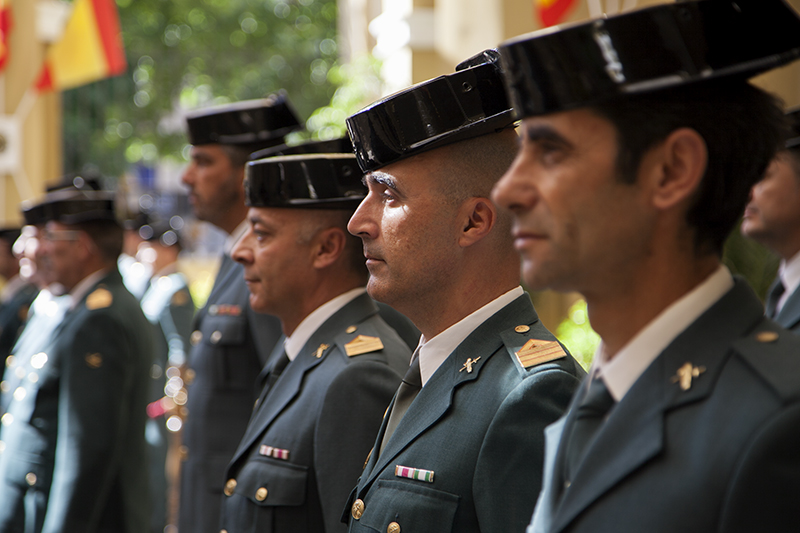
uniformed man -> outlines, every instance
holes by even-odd
[[[791,123],[792,134],[785,144],[785,149],[780,150],[767,169],[766,174],[752,189],[750,200],[745,209],[741,230],[743,234],[772,249],[781,259],[778,275],[768,291],[765,314],[786,328],[800,333],[800,108],[786,113]]]
[[[508,233],[510,217],[501,215],[488,197],[492,187],[513,159],[517,141],[512,114],[505,96],[495,51],[488,51],[459,65],[456,73],[431,80],[377,102],[346,120],[369,193],[349,222],[349,232],[361,238],[370,276],[367,288],[371,296],[407,315],[422,332],[421,343],[387,414],[346,511],[350,531],[507,532],[523,530],[533,508],[541,474],[543,428],[563,413],[583,371],[539,320],[529,297],[519,285],[519,263]]]
[[[93,532],[97,531],[144,532],[149,520],[144,423],[152,345],[149,327],[135,298],[125,289],[115,265],[122,246],[122,229],[114,218],[113,194],[93,191],[64,190],[48,194],[40,205],[47,223],[42,236],[43,258],[55,279],[69,294],[72,305],[42,352],[18,352],[6,375],[13,373],[8,411],[2,416],[0,470],[0,532],[26,531],[52,533],[70,531]]]
[[[265,99],[242,102],[198,110],[187,117],[189,141],[192,145],[191,160],[181,180],[189,188],[189,200],[197,218],[209,222],[228,234],[220,267],[206,305],[196,314],[188,372],[184,377],[188,385],[188,418],[183,426],[184,458],[181,469],[179,527],[183,533],[216,533],[219,520],[219,503],[225,470],[247,425],[257,393],[256,378],[281,334],[279,321],[271,316],[254,314],[248,303],[249,293],[243,279],[242,268],[229,257],[232,246],[247,229],[243,182],[245,164],[252,151],[283,143],[286,134],[301,127],[284,94],[275,94]]]
[[[515,163],[496,187],[492,198],[515,214],[513,234],[528,287],[582,292],[593,327],[602,338],[589,379],[580,388],[566,417],[547,429],[544,483],[529,532],[709,532],[800,531],[800,456],[795,448],[800,436],[800,340],[763,315],[763,307],[744,280],[734,279],[720,260],[723,243],[743,211],[750,192],[785,139],[781,106],[771,96],[746,82],[747,78],[800,56],[800,19],[782,0],[699,0],[664,5],[519,38],[500,47],[511,99],[522,121],[522,143]]]
[[[334,139],[309,141],[290,146],[286,145],[281,145],[254,152],[251,156],[251,160],[265,159],[270,157],[306,154],[341,153],[353,154],[353,145],[348,135],[343,137]],[[419,344],[420,332],[409,319],[389,306],[381,302],[375,302],[378,307],[380,316],[390,327],[396,331],[412,351]]]
[[[39,204],[28,208],[23,212],[26,224],[22,229],[20,237],[15,243],[15,248],[19,248],[20,260],[20,270],[39,290],[38,294],[31,304],[27,322],[11,350],[11,354],[5,364],[3,379],[0,383],[0,417],[5,412],[11,399],[11,384],[18,380],[14,366],[15,353],[38,353],[46,348],[53,330],[59,325],[70,303],[70,297],[64,294],[64,288],[56,282],[46,262],[42,261],[40,236],[47,222],[44,217],[43,205]]]
[[[412,353],[396,332],[385,323],[364,287],[367,275],[362,259],[360,242],[347,233],[346,222],[366,192],[353,154],[309,154],[265,159],[248,164],[246,186],[250,228],[233,250],[233,258],[243,265],[253,309],[279,317],[285,336],[275,349],[265,371],[265,386],[243,439],[227,471],[220,527],[229,533],[265,531],[286,532],[329,532],[345,530],[340,522],[341,510],[360,472],[384,413]]]
[[[29,308],[38,293],[38,289],[35,285],[19,274],[19,261],[13,251],[14,244],[21,234],[19,227],[0,228],[0,275],[5,282],[0,293],[0,360],[3,364],[0,368],[4,367],[5,359],[11,352],[13,346],[22,328],[27,321]]]
[[[188,280],[176,267],[181,248],[180,232],[171,226],[168,220],[150,220],[139,228],[138,233],[142,241],[138,248],[136,259],[150,272],[155,272],[140,301],[143,312],[153,326],[155,344],[151,369],[151,390],[148,398],[146,434],[149,455],[151,496],[152,500],[151,529],[152,533],[162,533],[169,520],[175,518],[168,513],[168,501],[171,496],[170,487],[175,487],[174,473],[166,470],[168,452],[175,436],[167,429],[167,421],[186,400],[186,393],[182,383],[178,381],[179,369],[185,364],[195,307],[188,286]]]

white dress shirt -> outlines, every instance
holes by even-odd
[[[288,358],[291,362],[296,358],[301,349],[322,324],[342,308],[353,300],[366,292],[366,288],[360,287],[344,293],[330,300],[316,309],[305,318],[298,326],[295,330],[284,342],[284,347]]]
[[[733,279],[727,267],[721,265],[715,272],[699,285],[669,306],[641,330],[610,360],[605,359],[602,341],[598,347],[590,374],[593,377],[601,377],[615,401],[619,402],[648,367],[671,342],[733,287]]]
[[[800,252],[793,256],[789,261],[781,261],[778,274],[785,289],[778,301],[776,307],[776,314],[781,310],[789,296],[795,292],[800,285]]]
[[[522,286],[517,286],[474,312],[429,340],[421,339],[419,348],[420,370],[423,387],[443,362],[474,330],[502,308],[509,304],[524,293]]]

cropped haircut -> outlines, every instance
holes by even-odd
[[[666,139],[673,131],[686,127],[695,130],[705,141],[708,157],[706,170],[687,214],[687,222],[695,232],[695,250],[699,253],[711,252],[721,255],[724,242],[744,210],[752,186],[762,178],[767,167],[787,136],[787,126],[780,100],[742,80],[727,80],[692,84],[592,105],[591,109],[611,122],[616,128],[618,147],[617,168],[622,181],[634,184],[642,158],[647,151]]]

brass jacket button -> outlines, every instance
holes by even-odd
[[[397,522],[393,522],[388,525],[387,529],[387,533],[400,533],[401,529],[399,524]]]
[[[267,498],[268,494],[268,490],[264,487],[262,487],[257,490],[255,495],[255,499],[260,502],[264,501]]]
[[[226,483],[224,487],[224,491],[223,491],[226,496],[231,496],[234,492],[235,489],[237,485],[237,481],[234,479],[229,479]]]
[[[363,514],[365,508],[365,504],[361,499],[357,499],[353,504],[351,510],[352,515],[355,520],[359,520]]]

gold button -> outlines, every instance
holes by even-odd
[[[218,312],[219,307],[215,304],[213,304],[209,306],[209,314],[212,316],[216,315]]]
[[[268,490],[264,487],[262,487],[257,490],[255,495],[255,499],[260,502],[264,501],[267,497],[268,493]]]
[[[350,334],[355,332],[357,329],[357,327],[353,325],[350,326],[346,328],[346,333]]]
[[[397,522],[393,522],[388,525],[387,529],[387,533],[400,533],[401,529],[399,524]]]
[[[220,533],[228,533],[227,530],[223,529],[222,530],[221,528]]]
[[[777,340],[779,336],[777,332],[771,331],[762,331],[755,336],[758,342],[765,343],[769,343],[773,342]]]
[[[233,493],[237,485],[237,481],[234,479],[229,479],[226,483],[224,487],[224,491],[223,491],[226,496],[231,496]]]
[[[222,334],[218,329],[211,334],[209,339],[212,344],[216,344],[220,341],[222,337]]]
[[[363,514],[365,508],[365,504],[361,499],[357,499],[353,504],[351,510],[352,515],[355,520],[359,520]]]
[[[37,477],[34,473],[30,472],[26,474],[25,479],[29,486],[33,486],[35,485],[37,481]]]
[[[193,346],[196,345],[202,341],[202,336],[203,338],[202,332],[198,330],[194,330],[196,331],[193,331],[190,337],[190,341]]]
[[[526,325],[519,325],[514,328],[516,332],[521,334],[530,331],[530,327]]]
[[[181,461],[184,461],[188,459],[189,451],[188,447],[185,445],[181,445],[179,448],[179,456]]]

